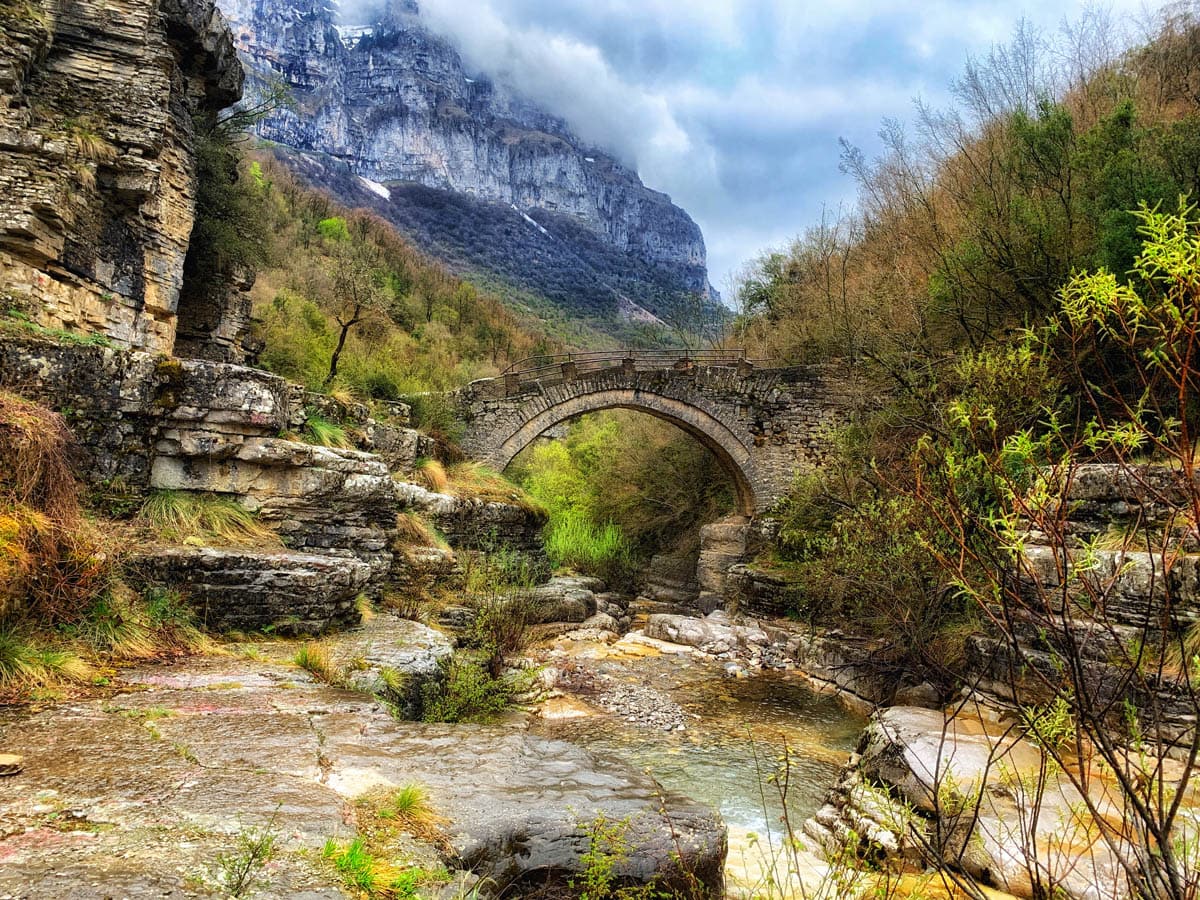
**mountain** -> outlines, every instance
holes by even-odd
[[[374,209],[421,248],[460,272],[515,294],[534,306],[547,302],[570,314],[613,324],[673,322],[720,315],[721,306],[707,279],[705,244],[698,225],[666,195],[647,188],[632,169],[601,150],[584,145],[564,122],[495,82],[469,70],[453,45],[426,27],[414,2],[399,2],[368,27],[339,26],[335,9],[324,0],[221,0],[249,77],[248,92],[261,96],[276,82],[287,87],[294,102],[269,113],[256,130],[305,179],[332,192],[341,202]]]

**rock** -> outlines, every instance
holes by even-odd
[[[764,630],[756,625],[741,626],[725,624],[719,621],[682,616],[652,615],[644,631],[648,637],[696,648],[715,656],[735,653],[755,647],[762,647],[770,643],[770,638]]]
[[[618,632],[619,628],[617,621],[614,617],[605,613],[598,613],[586,619],[583,623],[584,628],[596,629],[611,632]]]
[[[687,607],[695,600],[699,593],[700,587],[696,580],[696,556],[677,557],[658,555],[652,557],[642,573],[643,584],[642,591],[647,598],[655,601],[679,604]]]
[[[6,15],[0,47],[0,150],[0,278],[10,305],[22,309],[41,326],[104,336],[114,346],[169,354],[180,331],[202,316],[183,291],[183,271],[195,214],[194,116],[214,114],[240,99],[243,76],[230,33],[212,0],[116,0],[112,3],[81,2],[65,8],[35,0],[24,12]],[[101,162],[72,143],[72,122],[88,122],[88,133],[103,141]],[[214,311],[212,330],[196,337],[216,343],[227,339],[223,310]],[[231,344],[240,344],[238,330],[244,321],[233,323]]]
[[[431,593],[439,586],[456,585],[461,582],[463,573],[452,551],[436,547],[394,546],[389,577],[389,588],[405,594],[418,596]]]
[[[352,207],[367,207],[395,221],[427,251],[451,253],[505,271],[536,293],[561,297],[566,290],[580,304],[590,291],[598,249],[607,267],[631,260],[621,270],[629,295],[652,299],[665,293],[708,295],[704,241],[697,225],[667,197],[644,187],[635,171],[597,148],[581,144],[567,124],[504,86],[487,81],[465,64],[454,46],[411,14],[394,13],[363,42],[339,37],[335,24],[357,24],[318,0],[301,0],[286,4],[222,0],[237,32],[253,88],[264,79],[281,77],[298,102],[296,109],[275,108],[255,127],[261,138],[300,151],[285,157],[308,178]],[[494,247],[484,240],[459,241],[458,235],[502,231],[508,236]],[[425,223],[434,216],[443,226],[431,231]],[[649,314],[629,303],[625,314]],[[337,166],[324,166],[322,158],[339,160]]]
[[[450,605],[442,608],[437,615],[437,622],[445,627],[460,630],[469,629],[474,623],[477,617],[477,612],[474,608],[458,605]]]
[[[393,485],[394,495],[401,511],[415,510],[430,520],[456,550],[490,551],[499,547],[523,554],[539,574],[548,570],[542,534],[546,521],[545,514],[516,502],[510,503],[458,497],[434,492],[416,484],[397,482]]]
[[[704,526],[700,530],[700,549],[695,576],[703,598],[707,594],[706,606],[714,608],[714,598],[720,598],[724,596],[728,568],[742,561],[746,553],[747,539],[750,527],[749,519],[741,516],[735,516]],[[720,605],[723,601],[716,599],[716,605]]]
[[[350,688],[383,697],[396,705],[405,714],[411,716],[417,711],[421,689],[424,684],[439,677],[441,673],[439,663],[452,655],[453,648],[449,639],[440,632],[426,626],[385,613],[380,613],[363,626],[340,635],[333,644],[332,661],[348,671],[347,681]]]
[[[941,705],[942,699],[941,692],[933,685],[927,682],[919,684],[903,686],[897,690],[892,700],[893,705],[938,709]]]
[[[595,596],[590,586],[603,586],[602,582],[592,579],[570,576],[553,577],[547,584],[534,588],[533,597],[538,609],[537,620],[544,623],[557,622],[583,623],[596,612]]]
[[[562,636],[570,641],[612,644],[619,640],[619,635],[612,631],[598,628],[583,628],[567,632]]]
[[[14,776],[20,773],[23,769],[23,757],[16,754],[0,753],[0,777]]]
[[[257,897],[341,897],[340,878],[318,860],[328,838],[350,839],[345,812],[365,792],[417,782],[427,788],[432,807],[447,819],[454,866],[488,873],[503,883],[577,877],[588,845],[587,825],[601,814],[610,822],[629,821],[627,857],[619,863],[618,874],[641,880],[672,874],[677,835],[684,862],[715,895],[721,892],[726,833],[718,815],[675,794],[662,797],[654,780],[623,763],[502,726],[451,726],[397,721],[374,700],[298,677],[294,668],[230,655],[154,666],[128,674],[141,690],[38,712],[23,711],[0,720],[0,741],[19,739],[27,762],[18,793],[4,795],[5,828],[0,834],[0,893],[35,900],[61,899],[65,884],[78,896],[187,896],[212,873],[213,860],[233,847],[236,834],[278,820],[278,850]]]
[[[743,614],[767,618],[783,617],[795,609],[802,586],[795,583],[784,573],[772,572],[753,565],[739,563],[731,566],[726,570],[725,593],[726,601],[731,608]]]
[[[359,616],[354,602],[371,580],[371,569],[358,559],[288,552],[167,547],[142,551],[132,559],[129,566],[139,582],[179,589],[195,609],[202,624],[211,630],[252,632],[267,628],[279,634],[320,634],[335,625],[357,623]]]
[[[1064,897],[1080,900],[1121,900],[1133,896],[1119,853],[1093,832],[1083,797],[1067,777],[1044,769],[1041,750],[1011,732],[965,716],[948,719],[938,710],[894,707],[877,712],[865,731],[857,753],[824,807],[805,829],[812,837],[835,846],[852,830],[892,855],[920,861],[924,847],[933,847],[946,862],[964,869],[973,877],[1019,897],[1040,896],[1030,873],[1038,873],[1041,886],[1054,884]],[[1105,813],[1119,815],[1120,805],[1096,772],[1088,780],[1092,803]],[[1036,804],[1028,792],[1043,776],[1046,780]],[[911,806],[917,815],[909,814],[896,798]]]

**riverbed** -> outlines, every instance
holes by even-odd
[[[574,647],[566,649],[574,664],[640,691],[648,686],[682,709],[685,729],[647,727],[625,716],[587,709],[588,693],[572,698],[580,703],[553,711],[533,727],[541,735],[566,740],[604,757],[620,759],[651,775],[664,789],[717,808],[729,828],[730,847],[727,874],[732,885],[761,877],[767,839],[777,847],[788,822],[797,835],[804,820],[816,812],[854,747],[865,721],[830,694],[817,694],[798,673],[764,672],[730,678],[724,666],[691,653],[622,653],[623,642],[608,651]],[[820,861],[809,855],[812,871],[819,878]],[[783,769],[787,778],[771,778]]]

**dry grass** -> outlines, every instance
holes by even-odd
[[[342,686],[345,681],[345,673],[333,660],[328,647],[320,642],[308,642],[301,646],[293,657],[292,663],[308,672],[319,681],[334,686]]]
[[[418,463],[414,473],[418,483],[430,490],[439,493],[446,493],[451,485],[445,468],[441,462],[435,459],[425,459]]]
[[[455,496],[474,498],[492,502],[506,503],[518,506],[536,515],[546,515],[546,510],[518,486],[507,480],[504,476],[482,463],[468,461],[455,464],[446,473],[451,491]]]
[[[446,548],[445,541],[439,538],[434,530],[419,514],[410,512],[397,515],[396,532],[396,544],[400,547],[417,547]]]
[[[0,629],[0,697],[64,682],[82,682],[92,677],[94,672],[92,665],[72,649],[48,646],[33,635],[5,627]]]
[[[147,500],[138,516],[138,522],[161,540],[181,543],[263,547],[281,547],[283,542],[272,529],[259,521],[255,514],[241,506],[233,499],[205,493],[177,491],[158,491]]]
[[[450,821],[438,813],[431,803],[427,789],[421,784],[410,782],[398,788],[373,790],[356,800],[361,827],[372,847],[387,844],[394,833],[403,833],[444,850],[450,850],[448,837],[444,829]]]
[[[0,392],[0,458],[6,462],[0,470],[0,489],[11,504],[32,508],[62,526],[74,524],[79,518],[79,488],[72,471],[71,462],[75,454],[75,441],[62,416],[11,394]]]

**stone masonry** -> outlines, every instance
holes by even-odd
[[[518,386],[507,385],[504,378],[477,381],[458,393],[460,414],[466,425],[465,450],[502,471],[520,451],[553,426],[580,415],[612,408],[630,408],[662,418],[690,433],[720,459],[734,481],[741,515],[765,512],[786,493],[797,472],[817,467],[829,453],[831,432],[852,404],[852,382],[834,369],[822,367],[760,369],[744,366],[705,366],[638,371],[630,364],[574,377],[566,365],[561,377]]]

